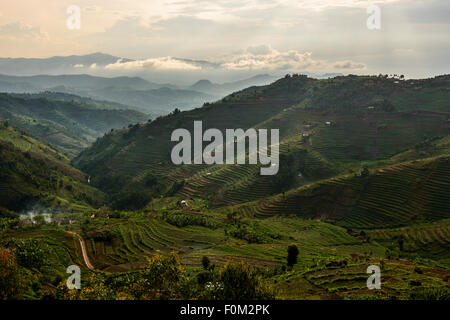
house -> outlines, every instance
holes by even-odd
[[[368,106],[367,109],[369,110],[373,110],[376,108],[373,106]]]
[[[189,206],[187,200],[181,200],[180,203],[182,208],[188,208]]]
[[[324,123],[327,125],[331,125],[331,123],[332,122],[328,121]]]

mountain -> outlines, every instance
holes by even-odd
[[[145,90],[159,87],[158,85],[147,81],[138,77],[116,77],[110,78],[93,76],[85,74],[78,75],[69,74],[65,75],[46,75],[24,76],[18,76],[0,75],[0,84],[3,85],[0,89],[2,91],[12,92],[12,90],[7,90],[9,84],[9,89],[14,88],[14,84],[18,86],[16,92],[30,92],[43,91],[47,89],[58,88],[71,88],[74,90],[93,90],[93,91],[107,87],[113,87],[128,88],[136,90]]]
[[[41,96],[27,95],[20,97],[7,94],[0,94],[0,115],[1,119],[6,120],[14,126],[41,140],[54,146],[72,156],[76,154],[106,132],[112,129],[121,128],[139,122],[144,122],[148,120],[148,116],[137,111],[131,110],[105,110],[99,109],[82,101],[71,100],[70,102],[46,99]]]
[[[143,125],[116,131],[106,135],[74,159],[75,166],[90,174],[94,185],[109,193],[117,193],[138,190],[149,198],[166,194],[177,194],[184,197],[200,197],[208,199],[214,206],[233,205],[259,199],[340,174],[360,171],[363,165],[375,168],[403,161],[427,157],[448,152],[447,140],[450,133],[448,102],[450,98],[450,76],[444,76],[422,80],[400,81],[396,79],[372,76],[351,76],[320,80],[295,75],[286,77],[266,86],[249,88],[232,94],[213,104],[207,104],[201,108],[174,114]],[[173,165],[170,158],[170,152],[175,143],[170,141],[171,132],[178,128],[185,128],[192,132],[194,120],[203,120],[203,129],[216,128],[222,131],[228,128],[278,128],[280,132],[280,171],[275,177],[259,176],[259,165]]]
[[[220,96],[196,91],[165,87],[148,81],[138,77],[117,77],[111,78],[99,77],[83,74],[81,75],[48,75],[26,76],[14,76],[0,75],[0,92],[19,93],[37,93],[48,91],[76,95],[93,99],[114,102],[120,105],[125,105],[121,108],[133,108],[145,113],[155,116],[167,114],[177,107],[184,110],[193,108],[206,102],[218,100]]]
[[[18,212],[34,205],[69,211],[76,208],[95,206],[101,204],[105,196],[103,193],[90,186],[86,182],[86,176],[78,170],[70,166],[70,161],[64,154],[14,128],[7,121],[0,121],[0,176],[0,207]]]
[[[51,74],[78,73],[82,70],[89,70],[89,68],[102,67],[116,62],[121,59],[124,62],[134,61],[133,60],[114,56],[97,52],[92,54],[84,55],[58,56],[47,58],[0,58],[0,73],[12,75],[24,75]]]
[[[203,92],[220,96],[224,96],[233,93],[233,92],[242,90],[249,87],[265,85],[269,84],[277,79],[276,77],[266,74],[260,74],[247,79],[231,82],[221,84],[213,83],[209,80],[204,79],[198,81],[194,84],[187,88],[187,89],[195,91]]]

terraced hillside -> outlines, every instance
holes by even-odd
[[[238,207],[238,211],[246,215],[262,218],[277,215],[295,215],[306,218],[330,222],[349,228],[365,229],[385,228],[409,225],[424,222],[431,222],[450,218],[450,156],[440,156],[440,157],[400,164],[370,172],[367,176],[358,174],[347,175],[337,177],[317,183],[304,186],[276,196]]]
[[[175,113],[147,124],[113,132],[98,141],[73,161],[74,165],[92,176],[94,185],[111,194],[139,189],[143,197],[150,199],[157,196],[176,193],[185,197],[208,197],[213,205],[223,206],[253,201],[339,174],[360,171],[362,162],[374,167],[381,167],[391,163],[427,157],[444,152],[446,147],[442,144],[450,133],[449,116],[450,84],[448,75],[431,79],[400,81],[383,77],[362,77],[352,76],[321,80],[310,79],[304,76],[292,75],[279,80],[268,86],[249,88],[226,97],[219,102],[186,112]],[[192,132],[193,120],[203,120],[203,130],[210,128],[255,128],[280,129],[280,174],[274,180],[258,175],[258,167],[246,165],[225,166],[217,165],[173,165],[170,158],[170,152],[175,143],[170,142],[170,135],[176,128],[186,128]]]

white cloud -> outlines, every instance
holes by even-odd
[[[334,63],[333,66],[334,68],[341,69],[346,69],[359,70],[364,69],[366,68],[365,64],[361,63],[354,62],[349,60],[345,60],[347,61],[339,61]]]
[[[130,71],[147,70],[166,70],[193,71],[209,69],[228,70],[235,71],[267,70],[271,71],[275,70],[290,71],[315,70],[348,69],[358,70],[366,68],[364,64],[348,60],[335,62],[330,63],[324,60],[314,60],[311,52],[301,52],[294,50],[290,50],[281,52],[266,45],[252,46],[242,52],[224,56],[220,61],[202,61],[185,59],[181,59],[170,57],[162,57],[124,62],[121,58],[116,62],[104,67],[108,70],[126,70]]]
[[[48,40],[49,38],[47,33],[41,31],[39,27],[35,27],[25,24],[18,22],[7,24],[0,26],[0,37],[13,40]]]
[[[294,50],[290,50],[283,52],[274,49],[269,46],[262,45],[264,46],[250,47],[244,53],[234,56],[228,61],[221,64],[223,68],[231,70],[286,70],[291,71],[314,70],[345,69],[352,69],[354,70],[366,68],[364,64],[351,61],[350,60],[331,63],[326,61],[313,59],[311,52],[301,52]]]
[[[202,68],[191,63],[174,58],[170,57],[160,57],[158,58],[152,58],[143,60],[139,60],[127,62],[123,62],[120,60],[112,64],[105,66],[105,69],[110,70],[142,70],[146,69],[161,70],[183,70],[187,71],[194,70],[199,70]]]

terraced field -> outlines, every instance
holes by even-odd
[[[443,156],[431,160],[417,161],[378,170],[367,177],[349,176],[338,177],[315,184],[306,186],[265,200],[240,206],[238,210],[244,214],[262,218],[277,215],[297,215],[302,217],[332,222],[350,228],[382,228],[406,225],[413,222],[428,221],[434,221],[450,217],[450,209],[448,205],[450,198],[450,156]]]
[[[426,267],[418,267],[408,261],[364,258],[355,260],[349,260],[347,266],[333,267],[315,267],[306,272],[292,272],[276,278],[275,286],[279,291],[279,298],[284,299],[359,299],[363,300],[368,299],[410,299],[416,290],[434,290],[438,288],[445,288],[450,272]],[[371,264],[381,266],[381,289],[374,291],[368,289],[366,283],[368,276],[366,272],[367,266]]]

